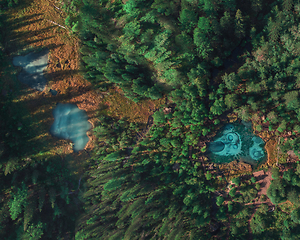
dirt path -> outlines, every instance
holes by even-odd
[[[248,230],[250,235],[249,239],[252,239],[252,231],[250,225],[250,223],[257,210],[261,204],[265,203],[269,205],[270,206],[274,206],[268,197],[266,201],[260,201],[261,195],[266,195],[267,193],[267,191],[271,183],[272,178],[272,174],[270,169],[265,173],[263,170],[256,172],[253,173],[254,177],[257,179],[257,183],[259,183],[261,187],[257,195],[258,201],[244,204],[247,205],[255,205],[254,211],[248,221]]]
[[[272,178],[272,174],[270,169],[266,172],[262,171],[256,172],[253,173],[254,177],[257,179],[257,183],[259,183],[261,187],[259,191],[258,192],[258,197],[259,199],[261,195],[266,195],[267,193],[267,191],[271,183]],[[259,201],[255,203],[260,203],[260,201]]]
[[[250,223],[257,209],[259,208],[260,204],[266,203],[267,204],[270,206],[274,206],[268,197],[266,201],[260,201],[261,195],[266,195],[267,193],[267,191],[271,183],[272,178],[272,174],[270,169],[266,172],[265,172],[262,170],[257,172],[253,172],[253,176],[258,180],[256,182],[260,184],[261,187],[257,194],[258,201],[256,201],[244,204],[245,205],[254,205],[254,207],[253,212],[248,221],[248,230],[250,235],[248,239],[252,239],[252,233],[250,225]],[[229,186],[233,184],[231,180],[227,188],[222,195],[225,197],[227,197],[229,193],[230,189]],[[227,204],[227,202],[229,201],[225,200],[224,203]]]

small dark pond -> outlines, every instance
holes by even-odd
[[[48,62],[49,49],[45,49],[39,52],[32,52],[24,56],[17,56],[13,58],[13,65],[16,66],[20,66],[24,69],[19,73],[18,78],[21,82],[29,86],[30,87],[39,91],[43,91],[46,87],[47,81],[44,76],[44,70],[47,66]]]
[[[52,89],[50,89],[49,92],[54,96],[58,95],[57,94],[57,91]]]
[[[84,149],[89,140],[89,139],[86,133],[92,127],[88,120],[87,114],[84,110],[80,110],[75,104],[64,104],[58,103],[55,109],[53,110],[54,122],[50,129],[50,133],[55,136],[59,138],[67,139],[71,140],[74,144],[73,148],[75,152],[79,151]]]

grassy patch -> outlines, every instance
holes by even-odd
[[[270,167],[271,166],[276,163],[277,159],[277,143],[275,139],[272,139],[268,141],[265,146],[266,150],[268,154],[268,159],[267,163]]]
[[[110,89],[104,98],[105,105],[108,107],[107,114],[110,116],[120,118],[127,118],[130,122],[145,123],[147,122],[148,118],[153,112],[157,108],[164,103],[164,99],[156,100],[143,100],[138,103],[132,101],[123,96],[121,90],[117,88],[113,89]]]

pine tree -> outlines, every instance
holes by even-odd
[[[179,20],[182,26],[183,31],[190,32],[197,24],[197,14],[193,11],[189,9],[186,8],[181,11],[180,14]]]
[[[279,33],[280,27],[278,22],[272,19],[272,17],[269,17],[268,22],[268,32],[269,32],[268,34],[270,41],[275,42],[276,42],[279,36]]]
[[[262,5],[262,0],[252,0],[251,3],[251,7],[256,13],[262,10],[263,6]]]
[[[199,27],[195,28],[193,37],[194,39],[194,43],[196,46],[199,54],[202,58],[206,58],[207,57],[209,52],[213,51],[213,49],[211,47],[210,40],[208,37],[208,35],[211,29],[211,27],[208,19],[204,17],[200,17],[198,22],[198,26]]]
[[[16,192],[13,193],[10,200],[8,204],[9,208],[10,215],[12,220],[18,219],[17,218],[22,211],[23,213],[24,207],[26,207],[28,204],[28,199],[27,201],[28,196],[28,192],[27,188],[24,183],[23,181],[21,187],[22,188],[17,188]]]
[[[244,38],[246,33],[245,30],[244,20],[242,14],[241,10],[239,9],[238,9],[235,16],[235,36],[240,39]]]
[[[284,0],[283,3],[283,10],[287,12],[289,12],[293,7],[293,0]]]
[[[115,151],[117,152],[113,152],[107,155],[106,156],[104,159],[105,160],[112,161],[116,161],[120,159],[121,157],[121,151]]]
[[[300,208],[298,208],[294,210],[291,212],[291,218],[294,222],[299,224],[300,222]]]
[[[236,0],[226,0],[228,1],[223,1],[223,4],[224,8],[230,10],[230,11],[235,12],[236,8]]]
[[[225,73],[226,74],[222,76],[222,79],[225,83],[226,87],[230,90],[236,90],[241,81],[238,75],[237,76],[234,72],[229,74]]]
[[[233,21],[232,17],[231,17],[229,12],[225,11],[223,17],[221,17],[220,22],[221,28],[222,26],[222,30],[225,34],[227,33],[228,35],[231,31],[232,33],[232,27]]]
[[[284,95],[285,103],[287,107],[287,109],[292,110],[294,110],[299,109],[300,105],[299,106],[298,95],[298,91],[290,91],[288,92]]]

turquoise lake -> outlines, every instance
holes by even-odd
[[[227,163],[234,160],[238,160],[254,165],[256,165],[266,159],[266,152],[264,148],[265,142],[259,137],[254,135],[251,123],[247,123],[242,121],[241,123],[234,123],[226,124],[216,135],[213,141],[208,144],[209,156],[212,161],[218,163]]]

